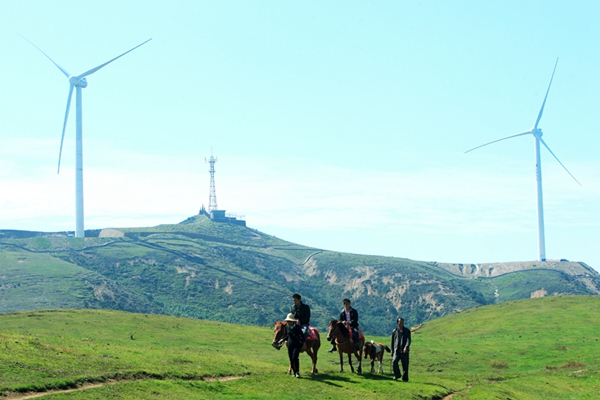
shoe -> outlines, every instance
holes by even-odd
[[[296,374],[295,375],[296,378],[300,378],[300,374],[298,373]]]
[[[396,377],[394,377],[393,380],[396,381],[399,379]]]
[[[327,351],[329,352],[327,353],[333,353],[331,352],[337,351],[337,349],[336,345],[333,345],[331,349]]]

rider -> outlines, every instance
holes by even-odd
[[[352,334],[355,342],[357,342],[359,337],[358,330],[359,323],[358,322],[358,313],[355,309],[351,307],[351,303],[350,299],[346,298],[343,301],[344,309],[341,311],[339,320],[346,326],[350,326],[352,329]],[[331,340],[332,348],[328,352],[330,353],[336,351],[337,349],[334,336]]]
[[[295,293],[292,297],[294,304],[291,308],[290,312],[299,323],[301,327],[302,331],[304,335],[304,341],[306,341],[310,319],[311,313],[310,308],[307,304],[302,302],[300,293]]]

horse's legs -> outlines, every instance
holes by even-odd
[[[338,352],[340,359],[340,372],[343,372],[343,354],[338,346]]]
[[[308,347],[306,351],[306,352],[309,356],[311,359],[312,363],[312,367],[311,374],[316,374],[317,372],[316,363],[317,365],[317,355],[315,351],[314,353],[312,347]]]
[[[354,370],[354,368],[352,362],[352,357],[351,359],[352,354],[350,353],[348,353],[348,362],[351,368],[352,373],[356,372]]]
[[[381,374],[383,374],[383,357],[382,355],[379,359],[379,368],[378,372]],[[382,354],[383,356],[383,351]]]
[[[364,343],[364,339],[361,343],[359,352],[354,354],[357,354],[358,362],[358,366],[357,373],[360,374],[362,373],[362,359]]]
[[[371,372],[373,375],[374,371],[374,368],[375,358],[372,358],[371,361]]]

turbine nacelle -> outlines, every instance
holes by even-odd
[[[534,135],[534,136],[539,138],[543,136],[543,133],[541,129],[537,128],[532,128],[530,132]]]
[[[84,78],[80,78],[77,76],[70,76],[69,79],[69,83],[74,86],[77,86],[82,88],[86,88],[88,84],[86,79]]]

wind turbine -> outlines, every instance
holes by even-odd
[[[533,126],[530,130],[490,142],[476,147],[466,151],[466,153],[493,143],[512,138],[532,134],[535,139],[536,180],[537,182],[537,205],[538,227],[538,239],[539,261],[546,261],[545,244],[545,234],[544,225],[543,206],[542,183],[541,163],[540,150],[540,142],[546,148],[572,178],[581,186],[579,182],[568,170],[551,150],[542,138],[542,130],[537,127],[541,119],[550,88],[558,62],[557,58],[554,68],[547,91],[540,110]]]
[[[75,237],[84,238],[83,183],[82,140],[82,89],[87,87],[87,82],[86,77],[96,72],[110,63],[141,46],[153,39],[149,39],[124,53],[98,66],[78,75],[71,75],[63,68],[53,60],[42,50],[26,38],[20,35],[49,59],[68,79],[70,85],[63,126],[60,146],[57,173],[60,173],[60,166],[63,143],[70,107],[73,90],[76,87],[76,222]]]

